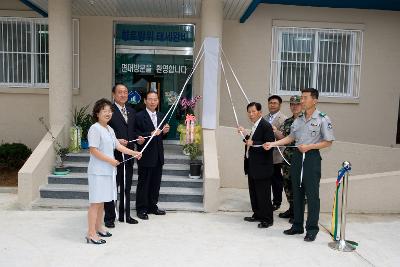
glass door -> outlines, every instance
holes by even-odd
[[[157,93],[160,100],[159,111],[166,114],[178,96],[188,76],[192,70],[193,64],[193,57],[191,51],[181,50],[140,49],[125,47],[116,49],[115,60],[115,82],[121,82],[127,85],[129,92],[129,104],[138,111],[145,109],[144,101],[144,97],[147,92],[151,90]],[[180,118],[179,105],[172,116],[169,122],[171,129],[167,139],[178,140],[180,135],[176,131],[179,121],[183,118]],[[190,80],[181,96],[190,98],[192,94],[192,80]]]

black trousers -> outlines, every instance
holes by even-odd
[[[307,202],[308,214],[306,224],[306,229],[309,234],[317,234],[319,230],[318,223],[319,220],[320,206],[319,190],[321,174],[321,159],[319,150],[311,150],[306,153],[303,165],[303,177],[301,187],[300,186],[300,179],[302,164],[302,154],[297,150],[294,154],[291,163],[291,173],[293,194],[294,214],[294,222],[293,227],[298,230],[303,229],[304,219],[304,209],[305,205],[304,198],[307,197]]]
[[[273,212],[271,200],[271,179],[256,179],[252,178],[251,174],[249,172],[248,178],[249,192],[251,205],[255,218],[259,219],[260,221],[264,221],[269,223],[273,223]]]
[[[162,167],[164,166],[158,163],[156,167],[144,167],[138,166],[138,181],[136,193],[136,207],[137,213],[150,212],[154,211],[158,209],[157,204],[158,203],[160,187],[162,174]]]
[[[273,174],[271,184],[272,184],[272,188],[273,200],[272,199],[273,204],[280,206],[282,201],[283,183],[282,168],[282,164],[280,163],[278,164],[273,164],[273,169],[274,167]]]
[[[118,210],[119,216],[119,220],[123,221],[125,213],[126,218],[130,217],[130,197],[132,182],[133,172],[133,168],[134,160],[129,160],[123,164],[118,165],[117,168],[116,180],[117,186],[117,190],[119,193]],[[104,222],[114,222],[116,218],[115,208],[114,201],[109,202],[105,202],[104,205],[105,214],[104,217]],[[125,171],[126,175],[124,180],[124,165],[125,163]],[[125,194],[125,207],[124,204],[124,196],[123,191]],[[131,156],[125,155],[125,159]]]

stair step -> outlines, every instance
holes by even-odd
[[[161,187],[181,187],[198,188],[202,187],[203,181],[202,179],[195,179],[187,178],[183,176],[162,175]],[[87,173],[70,173],[67,175],[48,175],[48,184],[75,184],[88,185],[88,177]],[[134,173],[133,178],[132,185],[137,185],[138,176]]]
[[[40,187],[40,197],[43,198],[68,199],[88,199],[88,185],[72,184],[48,184]],[[173,187],[161,187],[159,201],[162,202],[197,202],[201,203],[203,200],[203,188]],[[131,199],[135,199],[136,195],[136,186],[132,186],[131,193]]]
[[[54,209],[79,209],[79,210],[88,208],[88,199],[58,199],[44,198],[40,198],[32,203],[32,209],[36,210],[43,209],[49,210]],[[204,208],[202,203],[192,202],[159,202],[158,205],[159,207],[168,211],[192,211],[203,212]],[[131,210],[135,210],[135,201],[131,201]]]
[[[169,152],[165,152],[164,155],[164,160],[166,164],[189,164],[190,162],[190,157],[183,155],[180,151],[179,155],[178,153]],[[66,162],[89,162],[90,157],[89,153],[69,153],[66,158]]]
[[[164,164],[163,169],[163,174],[167,175],[184,176],[188,176],[189,174],[190,166],[186,164],[175,164],[167,163],[169,164]],[[69,169],[72,172],[87,172],[87,170],[88,162],[77,162],[65,161],[64,163],[65,167]],[[137,164],[135,164],[134,167],[134,172],[136,175],[137,171]]]

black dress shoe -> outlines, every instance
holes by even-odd
[[[285,235],[289,235],[302,234],[304,233],[304,230],[298,230],[292,227],[290,229],[286,230],[283,232]]]
[[[126,219],[126,223],[131,224],[138,224],[138,221],[134,219],[131,217],[127,217]]]
[[[105,244],[106,242],[106,241],[102,239],[96,240],[93,239],[88,237],[84,237],[86,238],[86,242],[88,243],[97,244],[95,245]]]
[[[304,237],[304,241],[309,242],[311,242],[315,240],[317,235],[315,234],[306,233],[306,236]]]
[[[258,228],[267,228],[273,225],[273,223],[264,221],[262,221],[258,224]]]
[[[139,214],[138,212],[137,217],[143,220],[148,220],[149,218],[148,219],[148,214],[144,212],[140,213]]]
[[[244,220],[248,222],[253,222],[260,221],[258,219],[252,216],[253,217],[244,217]]]
[[[291,218],[293,216],[293,212],[289,209],[288,210],[282,213],[279,213],[279,215],[277,215],[281,218]]]
[[[102,237],[111,237],[112,235],[110,232],[106,231],[107,232],[102,232],[98,231],[97,234]]]
[[[273,204],[272,207],[273,207],[273,211],[275,211],[279,209],[280,208],[280,204]]]
[[[294,218],[289,218],[289,223],[292,224],[294,223]]]
[[[115,226],[114,222],[105,222],[105,226],[108,228],[115,228]]]
[[[124,222],[124,218],[119,218],[118,221],[120,222]]]
[[[149,214],[160,215],[166,215],[166,212],[163,210],[157,208],[156,210],[149,212]]]

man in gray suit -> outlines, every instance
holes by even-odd
[[[273,162],[274,172],[272,178],[272,184],[271,182],[273,197],[273,209],[274,211],[280,208],[282,200],[283,185],[282,166],[283,159],[277,148],[274,148],[273,153]],[[273,95],[268,98],[268,105],[269,113],[263,118],[271,124],[273,129],[274,133],[279,129],[287,118],[287,116],[280,111],[281,106],[282,102],[282,98],[277,95]],[[282,148],[279,149],[283,152]]]

